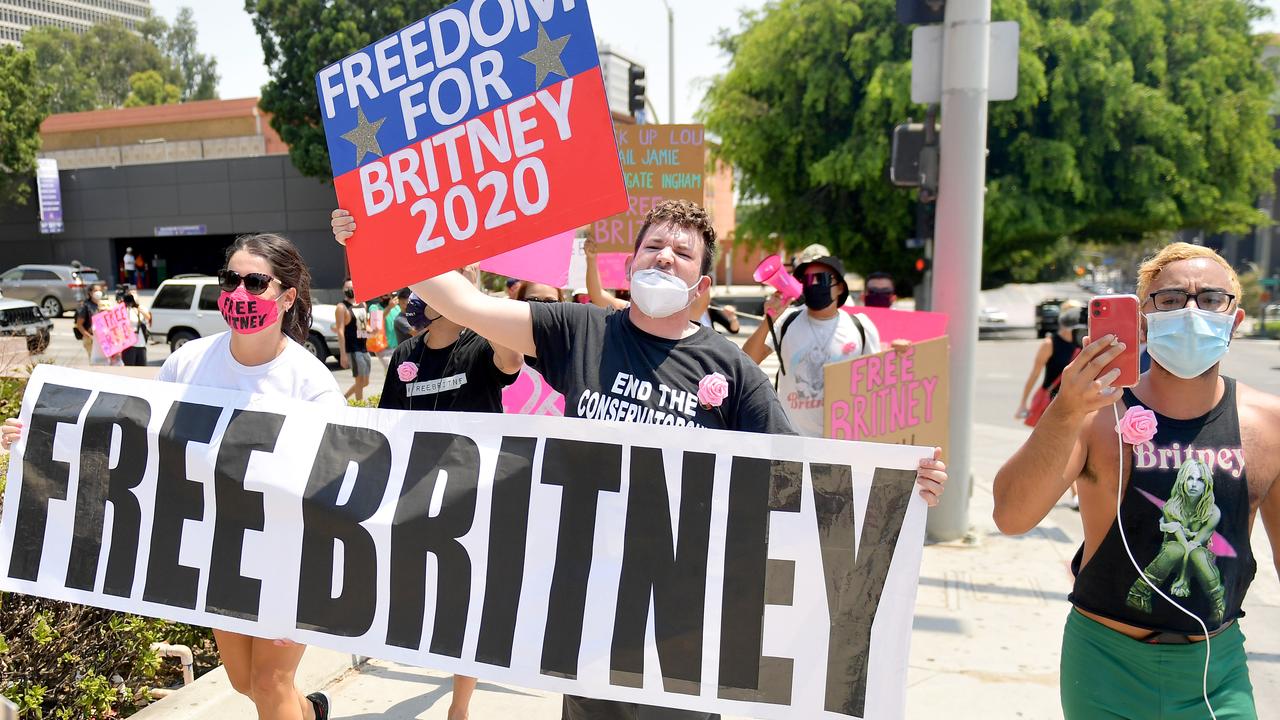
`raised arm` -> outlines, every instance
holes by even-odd
[[[743,351],[755,362],[759,364],[765,360],[773,350],[767,343],[766,339],[774,325],[774,318],[780,318],[786,307],[781,295],[775,291],[765,300],[765,315],[756,329],[743,345]]]
[[[1082,434],[1093,419],[1094,413],[1113,404],[1118,397],[1118,389],[1110,387],[1120,374],[1118,368],[1099,376],[1108,363],[1123,352],[1124,345],[1110,335],[1088,345],[1064,371],[1059,391],[1028,439],[1003,466],[995,477],[993,491],[995,502],[993,517],[1002,533],[1014,535],[1028,532],[1042,520],[1083,469],[1088,453]]]
[[[531,314],[528,303],[508,299],[492,297],[482,292],[456,271],[415,283],[410,287],[429,306],[452,321],[479,334],[496,346],[502,346],[526,356],[536,357]],[[357,229],[354,220],[346,210],[333,210],[331,223],[336,240],[344,245]]]
[[[584,242],[584,251],[586,258],[585,278],[589,297],[593,304],[606,309],[624,309],[630,304],[618,298],[603,288],[599,273],[596,242],[588,237]]]

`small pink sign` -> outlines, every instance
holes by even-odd
[[[943,313],[919,311],[904,311],[882,308],[859,306],[841,308],[851,314],[861,315],[871,320],[878,331],[883,346],[887,347],[893,340],[902,339],[917,343],[937,338],[947,334],[948,316]]]
[[[135,345],[137,340],[137,333],[130,320],[128,307],[123,304],[116,304],[112,308],[94,315],[92,321],[95,342],[99,345],[103,355],[109,358],[119,355],[126,349]]]
[[[528,365],[524,365],[516,382],[504,389],[502,397],[505,413],[512,414],[542,415],[549,416],[564,416],[565,406],[565,397],[552,388],[542,375]]]
[[[574,231],[568,231],[501,254],[480,262],[480,268],[484,271],[517,279],[549,285],[560,289],[568,285],[569,272],[574,243]]]
[[[626,261],[633,255],[630,253],[598,253],[597,258],[597,264],[603,288],[612,290],[629,289],[629,283],[626,270]]]

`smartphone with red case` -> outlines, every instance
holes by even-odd
[[[1138,384],[1140,372],[1139,316],[1140,302],[1136,295],[1109,295],[1093,297],[1089,304],[1088,328],[1091,342],[1107,335],[1113,335],[1126,345],[1124,352],[1113,360],[1098,376],[1104,375],[1114,368],[1120,369],[1120,375],[1112,385],[1116,387],[1132,387]]]

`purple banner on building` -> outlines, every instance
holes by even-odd
[[[38,195],[40,210],[40,233],[63,233],[64,228],[59,175],[56,159],[46,158],[39,158],[37,162],[37,170],[36,174]]]

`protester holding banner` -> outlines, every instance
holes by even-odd
[[[880,335],[874,323],[864,317],[842,312],[839,307],[848,300],[849,290],[844,278],[844,265],[838,258],[827,256],[802,262],[793,273],[803,286],[805,307],[785,309],[778,293],[771,296],[766,307],[766,318],[744,345],[743,351],[759,364],[780,346],[777,386],[779,395],[795,429],[805,436],[822,437],[824,430],[823,412],[825,387],[824,366],[852,357],[878,353],[881,349]],[[773,316],[780,317],[775,326]]]
[[[340,366],[345,369],[351,369],[354,380],[352,385],[343,396],[348,398],[354,396],[357,401],[362,401],[364,390],[370,382],[371,368],[371,358],[367,348],[367,338],[369,337],[368,312],[363,303],[354,303],[355,294],[351,279],[347,278],[343,287],[343,301],[335,308],[335,317],[334,330],[341,335],[343,341],[339,344],[340,352]]]
[[[1260,510],[1276,564],[1280,570],[1280,452],[1280,398],[1220,376],[1220,362],[1245,315],[1238,303],[1242,287],[1233,268],[1210,248],[1174,242],[1143,264],[1138,273],[1141,331],[1154,363],[1131,390],[1111,387],[1122,370],[1106,368],[1127,346],[1112,335],[1091,339],[1063,373],[1059,391],[1026,442],[995,476],[995,524],[1006,534],[1028,533],[1046,516],[1070,483],[1077,482],[1085,539],[1072,564],[1075,580],[1061,654],[1061,696],[1066,720],[1106,717],[1257,718],[1240,627],[1241,605],[1257,568],[1249,537]]]
[[[169,356],[156,379],[162,381],[289,397],[308,401],[340,405],[344,403],[331,373],[300,344],[308,337],[311,319],[310,274],[304,261],[291,241],[274,234],[240,236],[227,250],[227,265],[218,275],[222,293],[217,303],[231,330],[189,342]],[[294,684],[294,675],[306,647],[289,641],[265,639],[214,629],[221,659],[233,688],[254,702],[259,718],[275,720],[329,720],[329,700],[323,691],[303,697]],[[0,445],[6,450],[21,437],[22,425],[10,418],[0,431]]]
[[[147,366],[147,342],[148,328],[151,323],[151,314],[140,306],[136,297],[131,291],[124,295],[124,304],[127,309],[130,324],[135,331],[135,339],[133,345],[122,352],[122,358],[124,366]]]
[[[74,319],[73,333],[76,339],[81,341],[89,359],[92,360],[95,345],[92,324],[92,317],[98,312],[106,290],[104,283],[94,283],[89,289],[81,305],[77,308]]]
[[[705,209],[687,201],[663,201],[648,213],[636,239],[631,268],[632,305],[622,312],[569,303],[523,303],[487,296],[453,272],[414,284],[413,289],[440,313],[498,343],[537,358],[538,368],[566,398],[566,415],[570,417],[769,433],[793,433],[790,423],[763,373],[732,343],[691,320],[691,303],[709,290],[716,235]],[[713,717],[705,713],[659,709],[611,701],[564,696],[563,719],[624,718],[639,720]],[[934,505],[945,481],[945,467],[935,458],[921,460],[918,478],[923,496]],[[335,210],[332,223],[336,239],[343,244],[358,231],[354,219],[345,210]]]

